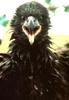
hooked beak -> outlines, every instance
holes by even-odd
[[[39,22],[35,17],[31,16],[29,16],[25,21],[22,26],[22,30],[28,38],[30,44],[32,45],[34,42],[35,38],[41,31],[41,26]]]

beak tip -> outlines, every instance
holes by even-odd
[[[29,35],[28,39],[29,37],[29,41],[30,45],[33,45],[35,37],[34,35]]]

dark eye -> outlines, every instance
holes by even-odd
[[[24,16],[21,16],[21,20],[24,20]]]
[[[41,21],[43,18],[43,16],[40,16]]]
[[[46,17],[43,15],[41,15],[40,18],[42,20]]]

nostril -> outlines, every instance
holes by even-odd
[[[28,18],[27,21],[28,22],[29,22]]]
[[[34,21],[35,22],[36,22],[35,18]]]

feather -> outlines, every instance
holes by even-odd
[[[40,4],[36,2],[29,2],[25,4],[24,4],[17,8],[16,13],[11,22],[11,26],[13,30],[13,32],[10,40],[12,40],[10,45],[9,46],[9,50],[8,54],[0,54],[0,99],[3,100],[43,100],[69,100],[69,81],[68,76],[69,74],[66,72],[69,72],[69,66],[68,62],[63,62],[66,57],[67,61],[69,60],[69,55],[63,57],[63,54],[61,58],[51,50],[50,44],[52,43],[50,38],[48,35],[48,30],[50,27],[50,20],[49,16],[48,11],[45,7]],[[40,24],[42,29],[41,30],[37,36],[35,38],[33,45],[30,45],[30,44],[27,37],[23,31],[22,30],[22,26],[25,21],[27,21],[27,17],[30,16],[31,16],[35,17],[36,21],[37,19],[39,23]],[[63,64],[65,63],[65,65]]]

